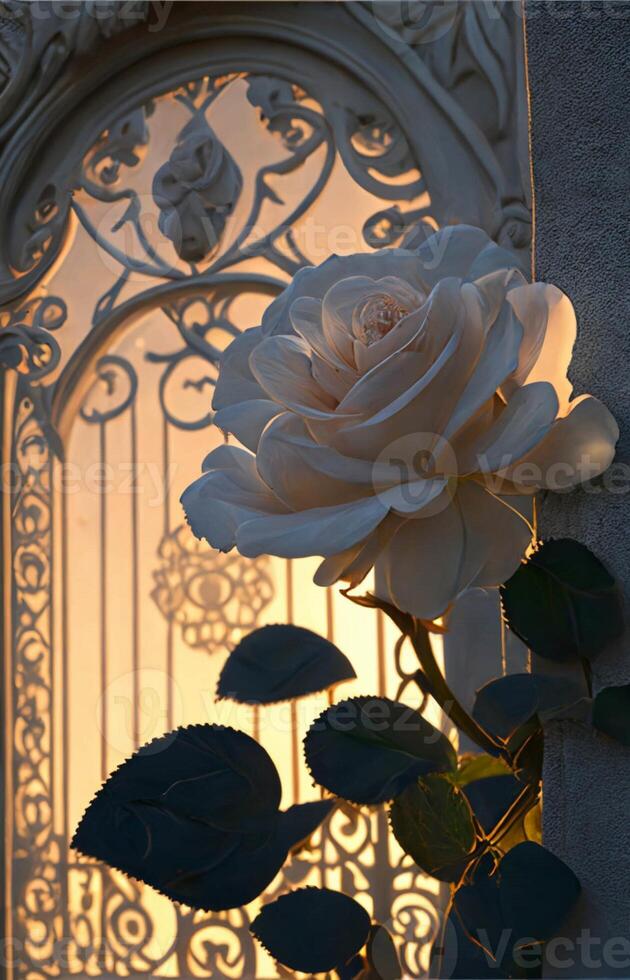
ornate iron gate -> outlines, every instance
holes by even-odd
[[[213,554],[189,536],[177,501],[196,471],[197,461],[223,437],[212,425],[211,394],[220,353],[235,333],[257,323],[266,304],[300,268],[330,254],[393,245],[455,220],[479,225],[527,261],[530,225],[524,122],[520,19],[514,3],[189,4],[6,4],[0,22],[4,75],[0,206],[5,220],[0,240],[0,358],[3,364],[3,514],[6,966],[15,977],[128,975],[272,977],[276,967],[256,951],[247,929],[248,909],[210,916],[173,906],[153,892],[67,850],[71,832],[97,783],[137,745],[183,721],[220,720],[257,734],[276,758],[289,802],[314,794],[299,752],[300,734],[322,704],[313,698],[285,718],[281,709],[231,712],[213,699],[224,652],[255,624],[292,619],[328,634],[354,659],[357,690],[400,696],[410,680],[403,657],[392,666],[386,624],[376,615],[371,632],[362,636],[350,604],[310,585],[311,565]],[[348,809],[338,813],[310,851],[283,870],[288,882],[339,884],[373,905],[405,943],[407,973],[422,975],[441,900],[436,885],[390,851],[383,816]]]

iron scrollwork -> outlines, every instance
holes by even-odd
[[[52,819],[54,800],[53,774],[54,742],[52,722],[53,683],[52,652],[52,522],[51,499],[52,455],[38,418],[35,406],[28,394],[21,394],[17,408],[13,463],[16,479],[11,557],[13,576],[12,606],[15,625],[13,639],[14,686],[13,691],[13,730],[10,734],[13,750],[14,839],[13,890],[15,910],[17,967],[20,974],[38,977],[59,976],[58,945],[63,936],[64,906],[65,897],[61,870],[66,843],[55,831]]]
[[[138,387],[138,379],[134,368],[128,360],[116,355],[105,355],[97,361],[95,383],[80,409],[80,415],[86,423],[103,425],[126,412],[135,400]],[[98,396],[99,391],[105,395],[104,404]]]
[[[222,349],[240,332],[231,315],[230,308],[235,298],[234,287],[232,283],[225,293],[219,287],[206,294],[193,295],[162,308],[163,312],[176,327],[182,343],[176,350],[168,353],[147,352],[146,359],[150,362],[165,365],[159,384],[158,393],[163,414],[170,424],[178,428],[191,430],[204,428],[212,422],[213,414],[209,407],[211,399],[210,395],[218,374],[217,367]],[[202,414],[195,418],[184,418],[178,405],[177,394],[186,389],[193,389],[201,396]],[[193,360],[201,369],[198,377],[192,378],[186,368]]]

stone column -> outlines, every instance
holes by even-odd
[[[540,505],[541,536],[572,536],[584,542],[610,567],[630,595],[630,321],[628,273],[628,229],[630,221],[630,141],[628,49],[630,45],[630,7],[629,3],[526,0],[532,155],[536,221],[535,244],[536,278],[554,283],[569,295],[577,312],[578,334],[570,375],[576,394],[590,392],[605,402],[614,413],[622,430],[615,465],[596,487],[560,496],[548,494]],[[544,787],[544,843],[571,866],[583,883],[583,897],[566,936],[575,940],[583,929],[591,931],[576,951],[558,950],[567,963],[548,970],[548,975],[572,977],[599,976],[630,976],[630,751],[576,722],[556,722],[546,732]],[[630,636],[630,632],[594,664],[594,688],[630,682]]]

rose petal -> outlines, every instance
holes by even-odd
[[[391,485],[397,481],[398,471],[392,467],[387,471],[384,465],[377,469],[373,462],[346,457],[329,447],[318,445],[311,437],[302,420],[289,413],[284,413],[269,426],[262,437],[257,458],[257,464],[260,475],[267,485],[294,510],[345,503],[374,492],[374,482],[376,478],[382,481],[381,485]]]
[[[344,362],[330,345],[323,331],[322,321],[323,311],[322,301],[309,296],[297,298],[293,303],[290,310],[291,322],[297,334],[303,338],[312,350],[323,360],[327,362],[338,371],[350,384],[357,380],[357,373]]]
[[[312,418],[329,418],[337,402],[317,384],[312,375],[308,344],[300,338],[293,336],[272,336],[264,339],[255,349],[250,356],[250,366],[253,373],[266,393],[276,402],[301,415]]]
[[[212,405],[215,410],[219,410],[237,403],[252,400],[260,400],[265,398],[265,394],[252,372],[249,365],[249,357],[262,338],[261,328],[253,328],[245,331],[232,342],[224,351],[221,357],[219,376],[216,385]]]
[[[562,410],[568,405],[572,392],[572,385],[567,376],[577,332],[575,313],[568,297],[554,286],[542,282],[511,289],[507,298],[524,329],[524,333],[518,366],[513,379],[514,383],[519,385],[541,380],[549,381],[554,385]]]
[[[463,303],[460,280],[450,278],[438,284],[413,323],[415,328],[405,347],[397,347],[393,353],[377,364],[360,379],[339,405],[340,412],[361,414],[364,418],[374,417],[377,411],[390,403],[421,379],[432,367],[452,339],[463,313]]]
[[[507,300],[508,290],[512,291],[520,286],[528,286],[524,277],[517,269],[512,268],[506,269],[502,268],[488,274],[474,281],[474,285],[481,295],[484,309],[484,320],[489,327],[495,322],[504,304]]]
[[[335,506],[309,509],[296,513],[262,517],[241,524],[237,531],[236,539],[239,552],[246,557],[256,557],[262,554],[269,554],[287,558],[294,558],[317,555],[327,557],[351,547],[368,536],[387,514],[387,508],[379,497],[367,497],[354,502]]]
[[[352,331],[352,319],[355,308],[361,301],[374,292],[375,284],[373,280],[365,276],[353,276],[333,284],[324,296],[322,307],[322,323],[324,335],[329,347],[348,365],[354,369],[354,339]]]
[[[538,382],[518,389],[507,404],[485,432],[463,447],[455,449],[461,476],[477,471],[487,473],[505,468],[532,450],[548,433],[558,411],[558,400],[553,386],[545,382]]]
[[[418,307],[402,318],[396,326],[380,340],[368,346],[358,341],[354,341],[353,352],[358,374],[363,375],[379,365],[396,353],[406,348],[422,332],[426,322],[427,313],[429,308],[427,300]]]
[[[460,484],[452,501],[445,497],[446,507],[435,515],[410,519],[401,526],[377,563],[379,596],[391,602],[404,611],[424,619],[436,619],[467,588],[473,585],[499,585],[517,568],[531,537],[527,523],[511,509],[520,498],[511,498],[509,507],[470,480]]]
[[[262,331],[265,336],[281,333],[291,334],[289,311],[295,299],[304,296],[323,297],[336,282],[355,276],[378,278],[391,275],[404,280],[410,287],[419,291],[426,290],[422,267],[416,251],[394,248],[371,253],[359,253],[347,256],[333,255],[318,266],[303,268],[297,272],[288,286],[267,308],[262,320]]]
[[[259,477],[255,464],[255,457],[246,451],[233,446],[224,445],[217,448],[206,457],[203,464],[203,474],[186,489],[180,498],[188,522],[195,536],[206,539],[214,547],[224,551],[230,550],[236,544],[236,533],[241,523],[264,513],[271,514],[284,512],[286,508],[272,493]]]
[[[505,498],[493,494],[473,481],[463,481],[459,487],[457,496],[466,530],[465,556],[457,594],[469,587],[488,587],[501,585],[516,571],[525,552],[531,541],[532,497],[522,496]]]
[[[443,433],[445,439],[450,440],[495,393],[505,379],[516,369],[523,328],[510,309],[504,309],[488,333],[483,351],[468,382],[453,411]]]
[[[268,422],[282,411],[281,407],[275,402],[264,399],[253,399],[221,408],[215,415],[213,421],[216,426],[223,431],[234,435],[242,445],[254,452],[257,448],[261,434]]]
[[[479,228],[465,225],[445,226],[431,236],[418,248],[417,253],[422,266],[422,276],[431,289],[439,280],[449,276],[455,276],[473,281],[499,269],[519,268],[519,262],[514,254],[503,249],[490,240],[487,234]]]
[[[525,272],[530,271],[524,265],[522,260],[512,251],[505,249],[490,241],[480,253],[476,256],[471,265],[468,274],[469,279],[476,281],[498,269],[513,268]]]
[[[331,436],[331,444],[341,452],[365,458],[374,458],[402,436],[416,434],[431,434],[440,435],[458,397],[475,367],[481,347],[483,328],[478,304],[474,303],[474,295],[462,292],[458,318],[447,344],[428,370],[418,380],[382,409],[364,421],[346,423]],[[386,390],[395,390],[395,371]],[[421,369],[423,365],[421,355],[409,354],[408,358],[417,358]],[[351,402],[349,398],[340,408],[349,403],[358,408],[358,402]],[[405,374],[401,361],[401,372],[404,378]]]
[[[548,434],[535,448],[512,466],[499,473],[520,486],[560,490],[567,489],[593,478],[604,472],[613,460],[620,431],[613,416],[599,400],[591,396],[584,396],[572,402],[568,415],[555,421]]]
[[[404,522],[404,518],[390,513],[365,540],[338,554],[324,559],[317,569],[313,579],[315,584],[326,587],[332,585],[340,580],[344,580],[352,587],[356,587],[366,576],[374,565],[378,557],[398,528]]]
[[[319,386],[337,402],[341,402],[351,388],[356,378],[350,378],[347,371],[342,371],[320,357],[312,350],[310,355],[311,363],[311,371],[314,379]]]
[[[398,530],[376,563],[376,592],[379,597],[392,603],[403,611],[424,619],[434,619],[442,614],[458,592],[458,571],[463,549],[464,533],[459,510],[445,497],[445,508],[438,513],[426,518],[419,517],[406,521]]]

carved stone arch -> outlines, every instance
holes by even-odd
[[[206,71],[271,69],[291,74],[298,64],[301,77],[316,83],[316,92],[340,127],[348,127],[347,105],[340,105],[335,94],[361,85],[395,119],[426,182],[438,224],[464,222],[484,227],[492,237],[525,250],[529,247],[527,182],[515,193],[515,181],[476,122],[431,73],[418,53],[421,34],[412,45],[361,4],[262,4],[232,3],[205,5],[183,2],[174,5],[164,28],[155,32],[144,20],[104,38],[98,33],[87,42],[78,32],[64,44],[72,45],[57,76],[31,107],[28,117],[22,122],[19,102],[6,123],[0,166],[0,210],[10,217],[0,237],[0,303],[25,295],[49,271],[62,250],[68,231],[69,204],[84,153],[115,118],[162,91]],[[49,55],[56,33],[45,48],[25,45],[18,60],[18,74],[34,86],[47,66],[37,60]],[[519,54],[520,28],[517,17],[508,15],[502,57],[508,59]],[[522,112],[522,95],[515,80],[501,97]],[[487,56],[489,72],[497,55],[488,45]],[[517,153],[508,170],[519,170]],[[29,88],[23,83],[22,97],[28,103]],[[463,12],[468,19],[476,16],[475,10]],[[21,11],[22,23],[29,24],[28,17]],[[30,24],[37,39],[37,21]],[[505,11],[495,15],[503,22]],[[10,83],[5,96],[13,95]]]

